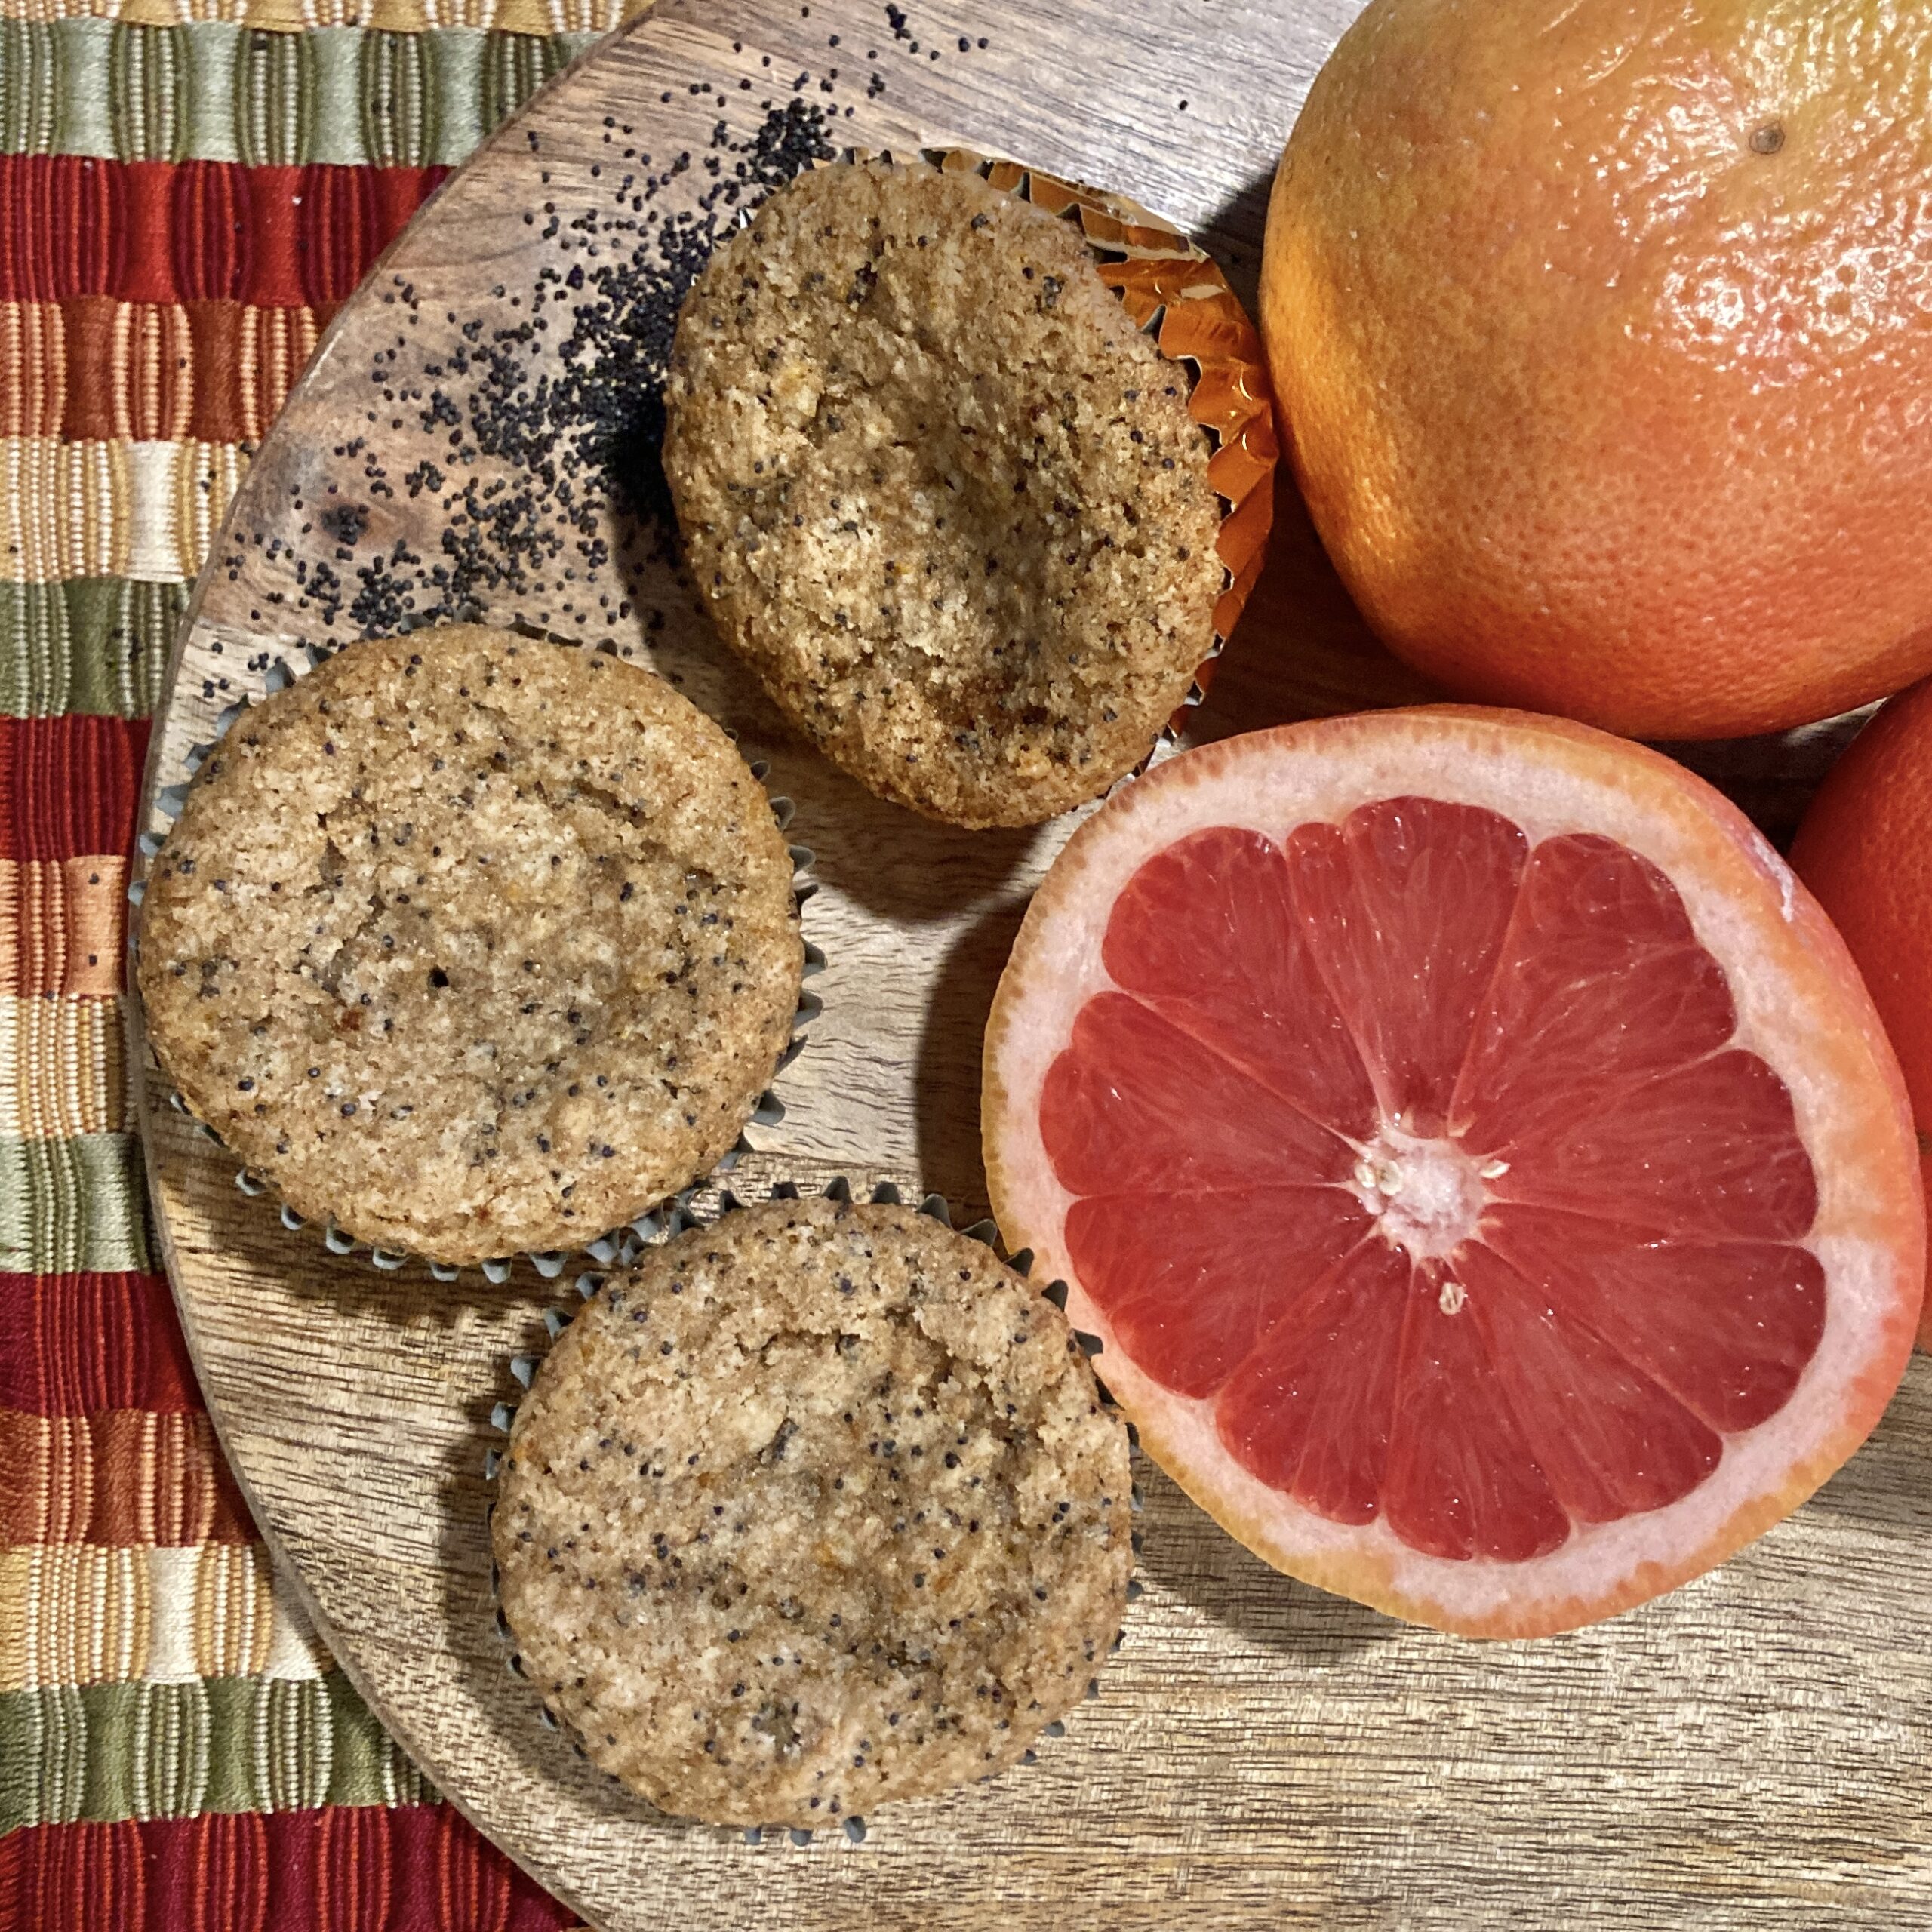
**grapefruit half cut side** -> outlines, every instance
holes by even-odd
[[[1474,1635],[1542,1635],[1609,1617],[1707,1571],[1792,1510],[1850,1454],[1876,1423],[1909,1359],[1923,1293],[1925,1218],[1912,1127],[1897,1061],[1838,934],[1772,848],[1722,796],[1666,758],[1582,726],[1528,715],[1444,706],[1297,724],[1188,752],[1121,791],[1075,833],[1032,902],[997,994],[986,1040],[983,1124],[991,1198],[1005,1238],[1068,1284],[1069,1316],[1102,1341],[1101,1372],[1155,1460],[1234,1536],[1287,1573],[1415,1621]]]

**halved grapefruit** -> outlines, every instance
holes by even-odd
[[[1006,1237],[1068,1283],[1069,1315],[1101,1340],[1103,1375],[1158,1462],[1241,1541],[1288,1573],[1416,1621],[1475,1635],[1541,1635],[1608,1617],[1701,1574],[1788,1513],[1845,1460],[1875,1425],[1909,1357],[1922,1292],[1925,1216],[1903,1084],[1868,995],[1837,934],[1773,850],[1724,798],[1669,759],[1586,728],[1522,714],[1442,707],[1299,724],[1185,753],[1120,792],[1075,834],[1031,906],[998,991],[985,1044],[984,1138],[993,1206]]]

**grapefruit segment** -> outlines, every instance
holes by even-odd
[[[1055,1167],[1071,1191],[1082,1196],[1132,1195],[1153,1190],[1223,1190],[1255,1184],[1307,1185],[1343,1178],[1354,1164],[1349,1144],[1147,1006],[1118,992],[1100,993],[1078,1016],[1068,1049],[1054,1066],[1043,1119]]]
[[[1490,983],[1515,901],[1527,846],[1521,829],[1496,814],[1411,796],[1358,807],[1340,826],[1315,821],[1295,828],[1284,855],[1295,905],[1328,991],[1365,1060],[1385,1118],[1417,1136],[1441,1133],[1476,1011]]]
[[[1405,1257],[1385,1241],[1363,1240],[1303,1296],[1283,1309],[1263,1342],[1247,1355],[1220,1386],[1215,1411],[1217,1430],[1232,1455],[1254,1475],[1323,1516],[1343,1523],[1368,1523],[1376,1516],[1383,1486],[1411,1269]]]
[[[1386,1524],[1402,1544],[1424,1556],[1460,1563],[1475,1558],[1514,1565],[1546,1554],[1567,1540],[1571,1527],[1510,1404],[1478,1324],[1463,1317],[1445,1273],[1428,1266],[1417,1268],[1409,1297],[1384,1503]]]
[[[1512,1136],[1496,1143],[1508,1172],[1497,1182],[1502,1198],[1641,1221],[1660,1230],[1718,1238],[1801,1239],[1810,1229],[1818,1204],[1815,1172],[1795,1125],[1789,1094],[1780,1078],[1755,1054],[1730,1050],[1601,1100],[1592,1110],[1548,1125],[1542,1139]]]
[[[1278,846],[1255,832],[1220,826],[1197,833],[1149,860],[1122,892],[1107,924],[1103,957],[1115,983],[1314,1118],[1346,1134],[1369,1131],[1377,1100],[1354,1039],[1322,985],[1290,893],[1290,874]],[[1171,918],[1177,903],[1192,909],[1186,927]]]
[[[1470,1038],[1452,1110],[1457,1133],[1491,1146],[1539,1137],[1552,1122],[1592,1112],[1617,1091],[1715,1053],[1730,1040],[1737,1017],[1721,968],[1697,942],[1678,896],[1660,871],[1635,853],[1601,837],[1570,835],[1543,841],[1528,863],[1496,973]]]
[[[1162,1385],[1183,1394],[1204,1396],[1219,1389],[1272,1325],[1285,1317],[1284,1292],[1322,1276],[1331,1255],[1345,1252],[1369,1232],[1369,1217],[1354,1195],[1335,1186],[1262,1189],[1216,1196],[1215,1212],[1203,1217],[1198,1195],[1159,1194],[1095,1195],[1075,1201],[1067,1216],[1066,1241],[1083,1279],[1094,1283],[1115,1329],[1138,1359],[1158,1364]],[[1258,1273],[1247,1261],[1255,1254],[1269,1257],[1268,1271]]]
[[[1283,1568],[1419,1620],[1480,1634],[1534,1634],[1611,1614],[1706,1569],[1803,1499],[1869,1432],[1904,1366],[1921,1295],[1924,1211],[1897,1067],[1836,936],[1749,825],[1700,781],[1657,755],[1557,721],[1444,709],[1294,726],[1183,755],[1124,790],[1076,832],[1028,913],[988,1028],[983,1115],[992,1200],[1008,1238],[1068,1281],[1069,1313],[1103,1342],[1105,1377],[1155,1457],[1234,1533]]]
[[[1700,1244],[1547,1210],[1499,1205],[1486,1217],[1482,1248],[1509,1265],[1556,1315],[1588,1323],[1626,1358],[1666,1387],[1713,1430],[1736,1434],[1770,1419],[1787,1401],[1823,1337],[1826,1312],[1825,1272],[1819,1257],[1806,1247],[1766,1242]]]
[[[1470,1314],[1499,1378],[1499,1394],[1521,1423],[1526,1441],[1564,1511],[1578,1522],[1609,1522],[1636,1512],[1659,1509],[1689,1493],[1715,1469],[1722,1451],[1720,1437],[1682,1401],[1595,1331],[1586,1319],[1539,1292],[1479,1240],[1462,1250],[1457,1266]]]

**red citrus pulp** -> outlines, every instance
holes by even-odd
[[[1582,727],[1522,715],[1442,708],[1297,724],[1184,754],[1121,792],[1075,835],[1031,907],[996,999],[986,1048],[985,1146],[995,1208],[1007,1236],[1068,1282],[1069,1314],[1103,1342],[1102,1372],[1156,1459],[1234,1534],[1282,1569],[1415,1620],[1477,1635],[1535,1635],[1608,1616],[1706,1570],[1796,1506],[1869,1433],[1908,1359],[1922,1291],[1924,1223],[1913,1137],[1897,1064],[1843,944],[1776,854],[1724,800],[1668,759]]]

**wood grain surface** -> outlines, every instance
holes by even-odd
[[[315,1229],[290,1232],[149,1078],[142,1102],[159,1235],[212,1413],[264,1532],[295,1571],[344,1667],[426,1772],[520,1863],[609,1932],[652,1927],[1476,1926],[1728,1927],[1931,1924],[1932,1377],[1921,1359],[1872,1444],[1803,1512],[1722,1571],[1612,1625],[1533,1645],[1481,1647],[1407,1628],[1276,1576],[1232,1543],[1143,1461],[1145,1589],[1100,1690],[1032,1766],[946,1799],[884,1809],[864,1841],[764,1841],[665,1821],[589,1767],[539,1717],[492,1626],[482,1464],[513,1354],[541,1347],[543,1310],[568,1291],[521,1260],[502,1285],[328,1254]],[[464,346],[515,332],[622,205],[626,148],[652,154],[654,209],[698,208],[720,122],[736,140],[794,97],[837,118],[838,139],[874,147],[955,138],[1121,189],[1198,232],[1251,297],[1272,164],[1312,73],[1355,8],[1348,0],[909,2],[905,17],[860,0],[672,0],[558,78],[440,193],[342,315],[250,472],[180,642],[149,772],[149,835],[223,712],[360,628],[346,600],[378,551],[446,555],[438,497],[395,487],[420,462],[461,463]],[[980,1206],[977,1082],[980,1027],[1026,897],[1066,829],[954,834],[873,801],[795,743],[711,636],[663,557],[612,521],[608,559],[573,551],[578,573],[544,587],[472,586],[469,609],[645,657],[726,721],[798,805],[792,835],[817,853],[805,930],[827,952],[823,1012],[734,1185],[886,1178]],[[1271,566],[1196,728],[1205,734],[1429,694],[1366,637],[1287,488]],[[1697,748],[1691,755],[1774,829],[1786,829],[1846,727],[1777,743]],[[561,328],[519,346],[525,380],[552,374]],[[423,428],[422,401],[440,385],[455,398],[458,430]],[[473,451],[463,476],[516,487],[515,464]]]

